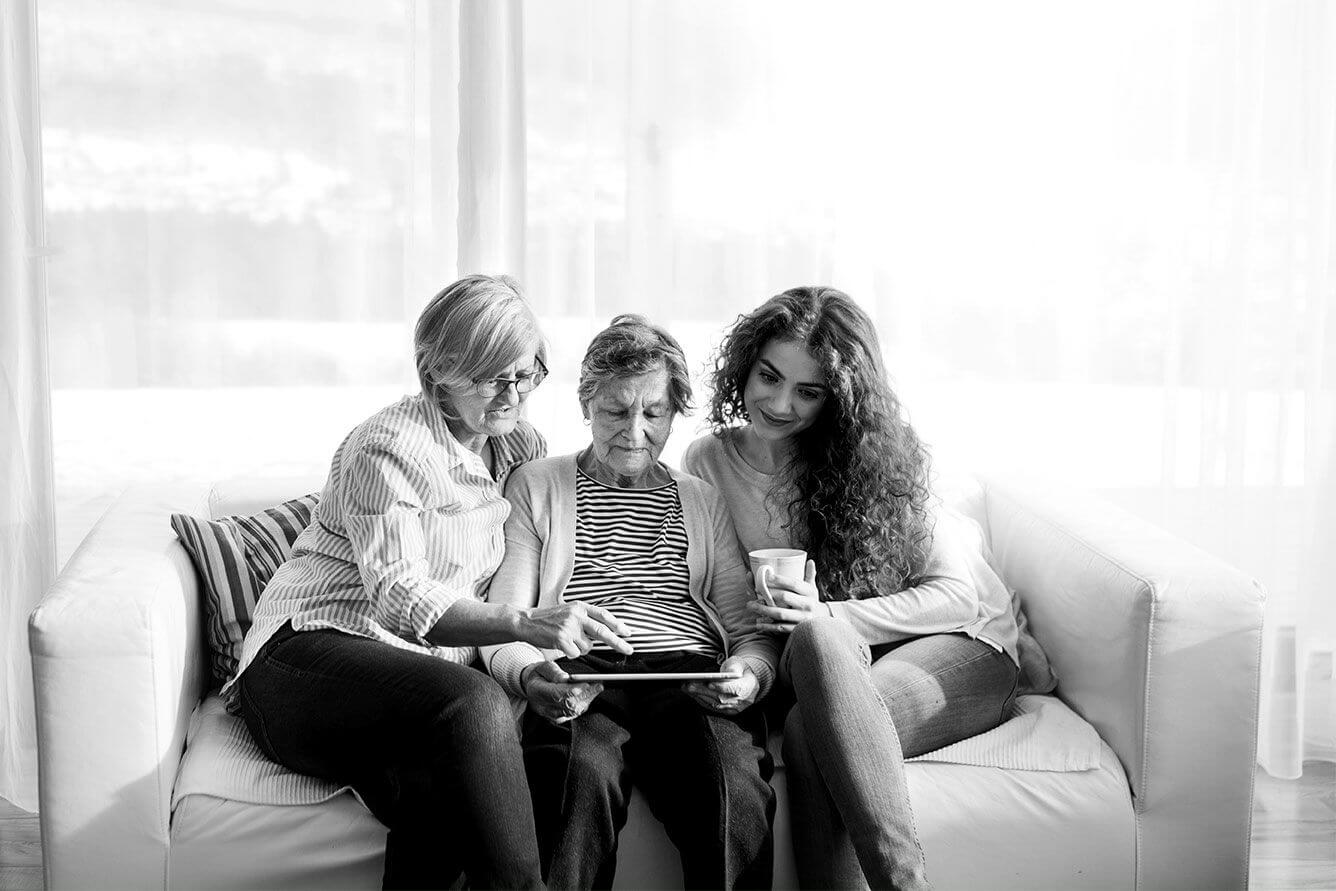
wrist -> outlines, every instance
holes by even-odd
[[[501,611],[498,617],[499,630],[504,633],[509,640],[526,641],[528,611],[509,605],[501,605]]]

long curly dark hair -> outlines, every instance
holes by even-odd
[[[750,419],[744,403],[744,390],[760,353],[770,341],[793,341],[806,347],[824,373],[828,396],[816,421],[797,435],[793,455],[779,473],[782,485],[774,486],[766,497],[782,498],[781,492],[792,492],[791,501],[775,506],[787,511],[787,526],[816,562],[823,596],[827,600],[860,599],[892,593],[917,583],[923,572],[932,540],[928,451],[904,416],[899,401],[889,384],[873,322],[848,295],[831,287],[799,287],[782,292],[736,321],[714,356],[709,420],[719,437]]]

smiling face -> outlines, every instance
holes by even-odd
[[[671,431],[674,415],[668,390],[669,376],[664,368],[610,381],[602,385],[582,407],[591,424],[592,442],[589,453],[595,478],[614,485],[633,487],[642,482],[654,467]]]
[[[753,432],[760,438],[775,442],[786,440],[811,427],[819,416],[828,396],[825,378],[816,360],[803,344],[792,341],[773,340],[762,348],[748,376],[743,395],[744,405],[748,413]]]
[[[515,386],[511,384],[492,397],[479,396],[474,387],[466,387],[450,393],[450,407],[456,418],[449,421],[450,430],[462,442],[468,439],[503,435],[514,430],[520,418],[520,406],[528,397],[529,393],[519,394]],[[534,343],[524,354],[524,358],[492,372],[489,377],[504,378],[512,380],[537,373],[540,369],[536,357],[538,345]]]

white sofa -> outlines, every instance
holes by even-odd
[[[1084,718],[1098,733],[1094,767],[1071,771],[1010,769],[926,760],[909,764],[909,781],[931,878],[939,888],[1225,888],[1246,886],[1263,598],[1257,585],[1216,559],[1096,499],[984,480],[963,490],[959,506],[980,521],[1005,581],[1019,592],[1026,613],[1060,680],[1052,711]],[[40,815],[47,888],[377,888],[381,873],[385,832],[350,793],[318,804],[283,807],[208,793],[210,779],[223,780],[212,745],[230,720],[207,695],[197,576],[167,521],[172,511],[214,516],[247,513],[317,488],[319,482],[287,480],[226,487],[132,489],[113,506],[86,539],[30,619],[40,755]],[[622,837],[618,887],[680,887],[680,868],[661,829],[638,799]],[[783,767],[777,770],[776,887],[794,887]]]

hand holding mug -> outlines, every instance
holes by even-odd
[[[821,604],[814,561],[808,560],[805,551],[793,549],[764,549],[749,553],[753,569],[756,589],[760,599],[747,605],[756,614],[758,630],[791,633],[797,624],[815,615],[829,615]]]

